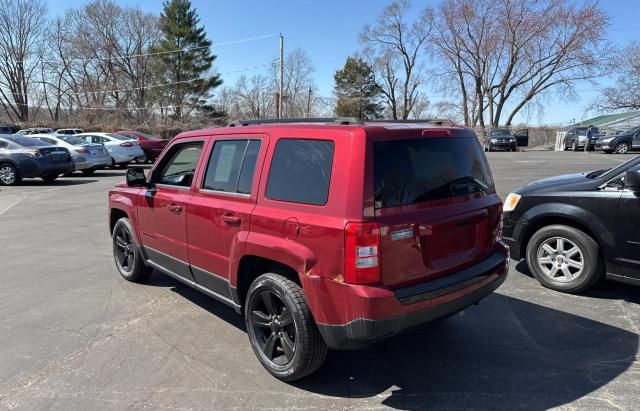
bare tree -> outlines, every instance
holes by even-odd
[[[416,103],[420,87],[424,81],[421,69],[420,58],[425,54],[425,47],[432,28],[431,11],[427,9],[413,22],[408,21],[411,6],[409,0],[397,0],[385,8],[374,26],[366,25],[360,36],[364,49],[363,53],[374,72],[376,82],[384,94],[388,110],[393,119],[408,119]]]
[[[6,111],[10,119],[25,122],[29,120],[29,113],[30,95],[33,91],[33,79],[37,74],[38,62],[41,52],[46,25],[46,4],[40,0],[0,0],[0,63],[0,102]]]
[[[594,0],[578,6],[567,0],[444,0],[434,12],[434,29],[431,39],[445,68],[449,80],[455,79],[457,91],[461,98],[464,112],[464,120],[467,125],[484,127],[486,117],[492,126],[498,126],[506,116],[505,125],[511,125],[515,115],[538,98],[552,92],[571,94],[576,83],[594,78],[602,74],[601,61],[607,52],[602,28],[608,24],[608,16]]]
[[[315,69],[309,56],[303,49],[297,48],[285,56],[284,69],[284,82],[283,117],[304,117],[314,112],[316,106],[319,102],[317,95],[317,90],[312,76]],[[277,90],[279,86],[279,70],[275,60],[272,69],[272,74],[274,90]],[[274,101],[276,96],[274,92]]]
[[[602,90],[602,96],[595,105],[599,108],[606,111],[625,110],[640,110],[640,42],[634,42],[619,53],[617,70],[619,74],[614,86],[606,87]]]
[[[275,116],[275,101],[274,96],[277,89],[271,80],[263,75],[259,74],[248,78],[245,76],[240,77],[233,90],[236,103],[236,112],[232,114],[234,118],[253,118],[257,119]]]

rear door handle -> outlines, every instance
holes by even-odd
[[[175,203],[171,203],[168,207],[169,211],[175,214],[180,214],[182,211],[182,206],[180,206]]]
[[[241,218],[237,216],[229,215],[223,215],[222,218],[223,222],[228,225],[232,226],[236,226],[240,224],[241,222]]]

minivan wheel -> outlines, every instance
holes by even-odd
[[[9,186],[19,184],[21,180],[21,178],[18,171],[13,165],[9,164],[0,164],[0,185],[5,186]]]
[[[534,276],[543,286],[557,291],[569,293],[578,293],[591,287],[602,277],[603,267],[599,254],[599,247],[595,240],[582,231],[572,227],[561,225],[550,225],[539,230],[532,236],[527,246],[526,255],[528,265]]]
[[[245,305],[245,321],[250,343],[261,364],[275,377],[284,381],[294,381],[312,373],[320,367],[326,358],[327,348],[313,319],[305,297],[302,288],[289,279],[273,273],[267,273],[257,278],[252,284],[248,292]]]
[[[124,217],[118,220],[115,225],[112,234],[112,246],[114,259],[118,270],[122,277],[131,282],[140,282],[147,278],[152,269],[145,264],[139,248],[135,242],[132,228],[128,218]]]
[[[619,154],[626,154],[629,150],[629,144],[626,142],[619,142],[615,147],[615,152]]]
[[[578,145],[576,140],[574,140],[572,144],[572,146],[571,150],[575,152],[576,151],[578,151]]]

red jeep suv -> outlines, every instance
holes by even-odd
[[[147,174],[140,166],[127,171],[127,182],[109,192],[109,216],[115,262],[120,274],[129,281],[142,281],[153,268],[183,282],[243,313],[250,342],[261,364],[276,377],[289,382],[314,372],[324,361],[328,349],[354,349],[457,312],[487,296],[505,280],[508,267],[508,247],[501,241],[502,209],[483,150],[471,129],[439,123],[368,122],[324,119],[318,120],[243,122],[232,127],[186,132],[173,139]]]

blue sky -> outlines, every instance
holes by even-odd
[[[268,71],[267,67],[258,67],[269,63],[278,52],[278,33],[285,35],[285,51],[300,47],[309,54],[315,67],[315,80],[321,96],[332,96],[334,71],[343,66],[346,57],[360,50],[358,35],[364,24],[375,22],[376,17],[390,1],[386,0],[325,0],[321,1],[299,0],[293,1],[191,0],[197,9],[210,39],[214,41],[214,52],[218,57],[215,68],[222,74],[226,84],[231,85],[242,74],[250,75]],[[610,40],[621,46],[633,40],[640,40],[640,0],[601,0],[600,5],[610,14],[611,24],[608,33]],[[597,95],[594,85],[586,83],[578,86],[579,100],[574,102],[565,102],[555,99],[548,101],[543,116],[534,114],[528,119],[521,115],[516,121],[547,124],[568,123],[572,118],[579,122],[585,115],[585,108]],[[158,13],[163,9],[161,0],[116,0],[119,4],[139,7],[147,11]],[[78,7],[88,2],[84,0],[67,0],[63,2],[49,0],[49,10],[52,15],[62,15],[67,7]],[[252,41],[215,47],[215,43],[223,43],[270,34],[277,36]],[[413,0],[415,10],[435,2],[427,0]],[[436,93],[431,93],[431,100],[435,102],[443,98]],[[601,79],[602,85],[610,80]]]

